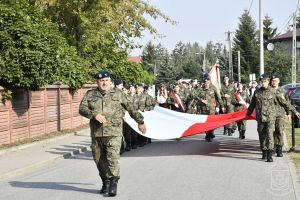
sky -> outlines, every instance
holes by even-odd
[[[134,41],[141,45],[146,45],[150,40],[155,44],[160,43],[170,51],[175,48],[175,44],[181,41],[185,43],[189,42],[191,43],[198,42],[201,46],[205,46],[208,41],[218,42],[226,44],[226,37],[225,32],[230,31],[235,31],[238,27],[239,19],[245,10],[250,10],[250,14],[255,21],[258,29],[259,25],[259,0],[178,0],[147,0],[150,4],[160,9],[163,13],[167,15],[173,20],[177,21],[178,25],[172,25],[159,19],[155,20],[150,19],[151,24],[157,29],[158,33],[164,35],[164,38],[153,37],[149,32],[144,32],[142,39],[135,39]],[[261,0],[263,3],[263,16],[267,15],[272,18],[274,27],[277,27],[279,32],[284,33],[288,24],[292,24],[291,16],[296,10],[299,0]],[[141,55],[143,47],[142,48],[133,50],[129,55],[136,56]]]

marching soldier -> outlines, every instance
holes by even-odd
[[[120,150],[122,138],[122,122],[126,109],[138,124],[138,128],[143,133],[147,132],[143,120],[143,116],[138,111],[134,109],[131,103],[121,90],[111,87],[111,82],[110,73],[106,71],[101,71],[96,75],[96,79],[98,87],[95,89],[90,90],[86,93],[81,102],[79,108],[79,113],[90,120],[91,140],[91,146],[93,157],[99,172],[100,178],[102,179],[103,185],[100,194],[105,194],[111,196],[116,196],[117,192],[117,184],[120,177]]]
[[[225,109],[225,114],[234,112],[234,107],[232,103],[232,101],[234,97],[233,95],[235,91],[234,86],[234,85],[229,83],[229,77],[225,75],[223,78],[223,82],[221,91],[222,97],[224,103]],[[228,134],[230,137],[234,132],[233,123],[229,124],[224,126],[224,135]]]
[[[290,114],[283,109],[285,108],[279,105],[281,104],[276,104],[276,118],[275,122],[274,141],[275,151],[277,155],[277,157],[281,157],[283,156],[282,151],[283,141],[283,137],[285,126],[285,116]],[[279,86],[280,80],[278,76],[274,75],[273,74],[271,84],[274,89],[275,90],[277,95],[280,96],[285,97],[287,101],[287,103],[289,103],[288,99],[285,95],[284,91]]]
[[[220,94],[217,90],[211,83],[210,78],[208,74],[205,74],[203,78],[203,83],[202,87],[197,89],[193,94],[193,99],[196,99],[199,105],[200,113],[206,115],[214,115],[215,113],[215,102],[216,100],[221,107],[223,112],[224,110],[224,105]],[[210,131],[206,132],[206,138],[205,136],[206,141],[211,142],[214,137],[215,137],[214,133],[214,129]]]
[[[250,99],[246,91],[245,91],[242,83],[238,83],[237,87],[237,91],[234,94],[235,97],[233,98],[234,110],[235,112],[240,111],[246,109],[247,109],[247,103],[250,103]],[[239,134],[239,138],[241,139],[245,139],[246,125],[246,121],[244,120],[240,121],[237,122],[237,123]],[[239,95],[239,97],[241,97],[245,104],[240,103],[241,99],[238,99],[237,95]]]
[[[272,153],[274,146],[274,138],[273,134],[275,130],[275,122],[277,113],[276,110],[276,104],[280,104],[280,106],[283,106],[285,110],[291,110],[299,119],[300,113],[297,112],[295,108],[288,103],[284,95],[276,93],[274,89],[269,85],[270,80],[267,75],[261,75],[260,79],[261,83],[261,87],[255,91],[248,109],[246,116],[248,118],[256,107],[256,112],[257,128],[259,136],[260,143],[260,147],[262,151],[262,160],[267,158],[267,162],[273,162]]]
[[[137,84],[136,87],[136,94],[134,98],[133,99],[133,105],[137,111],[138,110],[139,110],[143,112],[153,110],[155,105],[155,102],[152,96],[149,95],[144,93],[144,86],[141,84]],[[142,147],[147,144],[148,140],[148,138],[144,136],[138,134],[138,136],[139,146]]]

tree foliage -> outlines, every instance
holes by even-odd
[[[4,1],[4,3],[0,3],[0,84],[5,86],[14,87],[20,87],[32,89],[36,89],[40,87],[54,82],[59,81],[70,86],[74,89],[80,88],[86,80],[84,72],[86,65],[81,58],[77,56],[76,50],[68,45],[66,41],[59,32],[55,24],[51,23],[45,18],[41,14],[39,10],[27,4],[26,1]]]
[[[241,77],[242,81],[244,81],[248,80],[248,74],[254,73],[259,74],[259,48],[257,35],[256,26],[254,21],[250,15],[246,9],[240,18],[240,21],[238,29],[236,31],[233,41],[234,41],[233,54],[233,63],[234,71],[237,72],[237,61],[236,54],[237,56],[237,51],[240,51],[241,55]],[[236,76],[235,79],[237,78]]]
[[[270,40],[271,39],[276,36],[277,32],[277,28],[274,28],[272,27],[273,21],[269,16],[265,16],[264,20],[263,21],[263,31],[264,45],[264,49],[266,49],[268,44]]]

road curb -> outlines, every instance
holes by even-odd
[[[44,144],[58,140],[63,139],[67,137],[79,135],[79,134],[84,133],[87,131],[89,131],[89,128],[85,129],[79,131],[76,131],[62,135],[47,139],[34,142],[17,146],[16,147],[12,147],[0,150],[0,156],[5,155],[5,154],[21,150],[34,146],[40,144]]]
[[[77,155],[81,153],[86,152],[88,147],[81,147],[79,148],[69,152],[65,152],[64,154],[60,155],[58,155],[50,159],[46,160],[33,164],[22,167],[6,173],[1,174],[0,176],[0,180],[1,182],[15,177],[18,176],[26,174],[30,172],[32,172],[45,166],[53,163],[60,160],[67,159],[75,155]]]

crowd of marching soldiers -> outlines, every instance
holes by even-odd
[[[256,118],[258,125],[258,132],[260,143],[260,148],[262,152],[262,159],[267,159],[268,162],[272,162],[272,153],[275,151],[278,157],[282,157],[284,121],[283,116],[288,115],[292,112],[300,117],[294,107],[290,105],[288,99],[278,85],[280,83],[278,76],[268,77],[268,88],[263,87],[263,82],[266,78],[263,77],[260,79],[262,87],[259,87],[256,81],[252,81],[249,86],[238,83],[230,82],[228,76],[223,76],[220,92],[212,83],[208,74],[203,74],[202,82],[197,83],[192,80],[189,82],[182,81],[182,78],[179,74],[172,83],[166,84],[161,83],[156,89],[155,98],[148,94],[147,88],[141,84],[124,86],[120,87],[128,96],[139,111],[149,111],[153,109],[155,105],[170,109],[179,112],[208,115],[222,114],[235,112],[247,109],[250,104],[247,115],[251,113],[256,106]],[[151,142],[151,140],[136,133],[128,124],[124,123],[123,131],[125,140],[121,152],[127,151],[141,147]],[[238,129],[240,139],[245,140],[246,124],[244,120],[224,126],[224,135],[232,136],[236,129]],[[205,141],[212,142],[214,136],[214,129],[206,132]],[[268,95],[274,99],[274,104],[271,104],[264,94],[268,90],[272,91]],[[263,119],[265,112],[269,113],[267,123]],[[119,87],[122,82],[116,81],[114,86]],[[266,100],[266,105],[259,105]]]

